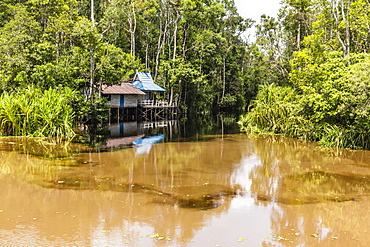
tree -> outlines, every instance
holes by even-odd
[[[285,44],[290,52],[302,50],[302,42],[305,37],[311,34],[311,27],[312,23],[315,19],[314,15],[314,11],[315,6],[314,1],[310,0],[286,0],[282,2],[283,6],[279,11],[279,19],[282,20],[282,25],[284,29],[284,33],[286,36],[286,40]]]
[[[8,88],[15,88],[21,84],[26,82],[34,65],[38,60],[39,56],[38,47],[39,38],[42,34],[42,30],[40,25],[27,11],[25,7],[21,5],[14,6],[15,13],[13,18],[0,29],[0,77],[1,89],[4,90]]]

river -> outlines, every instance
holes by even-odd
[[[74,143],[55,144],[35,139],[19,138],[0,139],[0,246],[205,246],[368,246],[370,224],[367,215],[370,204],[370,152],[319,147],[316,143],[275,136],[250,137],[243,133],[235,133],[222,126],[222,131],[212,135],[206,131],[184,135],[185,128],[173,123],[157,123],[155,127],[149,123],[143,128],[136,128],[138,123],[128,123],[110,127],[108,131],[110,137],[94,146]]]

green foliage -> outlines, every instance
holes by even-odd
[[[2,0],[0,5],[5,7],[0,10],[0,16],[4,17],[0,22],[0,92],[12,91],[32,85],[45,89],[65,86],[80,91],[88,92],[88,99],[93,101],[100,92],[102,84],[117,84],[132,77],[136,69],[151,71],[157,83],[166,87],[165,99],[194,112],[208,114],[213,110],[227,109],[233,111],[245,108],[250,96],[246,91],[253,82],[245,76],[246,59],[245,42],[242,38],[242,32],[251,27],[252,21],[240,17],[233,1],[200,0],[182,1],[177,3],[169,1],[149,0],[78,1],[72,0],[35,0],[19,1],[14,5],[12,1]]]
[[[293,68],[291,79],[297,89],[279,87],[272,85],[261,87],[256,98],[251,104],[251,111],[242,117],[239,123],[242,129],[251,132],[268,132],[319,141],[322,145],[351,148],[370,148],[369,143],[370,137],[369,133],[370,121],[368,117],[370,113],[370,76],[368,72],[370,67],[370,56],[366,54],[359,54],[343,57],[338,52],[328,53],[325,56],[326,63],[313,64],[306,53],[303,51],[296,55],[297,61],[292,60]]]
[[[311,34],[312,30],[312,22],[316,19],[312,13],[314,11],[315,1],[309,0],[285,0],[281,2],[283,3],[282,7],[279,12],[279,16],[281,20],[281,23],[284,27],[284,34],[286,37],[286,41],[285,43],[287,52],[292,53],[293,51],[297,51],[301,50],[304,46],[303,42],[304,38]]]
[[[81,124],[98,124],[103,122],[107,122],[108,118],[108,108],[106,104],[107,103],[107,99],[103,97],[99,97],[99,95],[95,95],[92,100],[86,100],[84,96],[80,96],[76,98],[73,105],[75,114],[76,114],[76,121]]]
[[[335,0],[331,1],[293,0],[284,0],[277,19],[264,15],[257,26],[256,41],[250,42],[243,39],[243,32],[253,25],[253,20],[240,18],[233,0],[197,0],[175,1],[145,0],[80,1],[72,0],[36,0],[18,1],[0,0],[0,88],[2,103],[2,134],[27,135],[71,135],[70,126],[63,129],[61,120],[50,110],[38,105],[40,101],[51,102],[54,113],[65,114],[67,122],[102,122],[106,113],[105,102],[99,95],[103,84],[117,84],[132,77],[136,69],[151,71],[156,82],[167,89],[162,98],[180,106],[189,113],[207,115],[216,111],[234,112],[245,111],[250,102],[250,112],[241,117],[240,124],[243,129],[252,132],[270,132],[319,141],[323,144],[341,147],[368,148],[370,89],[369,24],[370,8],[366,0]],[[43,113],[37,111],[36,106],[43,109]],[[66,113],[59,107],[64,104]],[[42,95],[38,101],[35,95]],[[22,117],[27,120],[20,123]]]
[[[15,11],[14,17],[0,29],[0,62],[1,66],[0,75],[0,81],[2,89],[21,83],[28,79],[28,74],[32,67],[37,57],[37,52],[36,45],[41,34],[41,25],[27,12],[26,8],[19,6]]]
[[[282,87],[271,84],[269,85],[264,85],[260,86],[256,99],[251,102],[250,106],[251,108],[249,112],[241,117],[238,123],[241,129],[250,133],[270,133],[283,134],[292,137],[296,137],[310,139],[314,137],[315,133],[313,133],[314,125],[298,114],[300,111],[300,105],[296,103],[299,101],[299,95],[292,89],[288,87]]]
[[[11,18],[11,10],[12,0],[0,0],[0,27],[3,27],[6,22]]]
[[[77,93],[69,88],[58,88],[46,90],[44,91],[34,87],[30,87],[25,90],[12,93],[3,93],[0,97],[0,131],[1,135],[29,136],[46,137],[71,137],[75,134],[72,128],[74,117],[74,112],[71,104]]]
[[[279,14],[280,24],[270,17],[262,16],[262,22],[258,27],[258,33],[257,44],[262,48],[252,50],[255,57],[254,61],[259,61],[258,69],[267,64],[285,64],[289,59],[289,66],[285,67],[289,70],[289,88],[274,86],[263,86],[259,88],[256,98],[251,104],[250,112],[242,117],[239,123],[242,129],[251,132],[268,132],[309,139],[318,141],[323,145],[346,148],[362,148],[369,149],[370,136],[369,131],[370,121],[369,117],[370,103],[369,57],[368,26],[369,11],[368,4],[364,0],[349,1],[345,0],[323,1],[305,1],[285,0]],[[274,82],[266,72],[253,68],[253,72],[268,83]],[[283,53],[282,62],[274,59]],[[281,47],[278,42],[283,43],[283,52],[278,52]],[[280,74],[275,70],[274,75]],[[270,101],[271,96],[275,101]]]
[[[121,81],[125,78],[130,78],[131,75],[135,73],[135,69],[141,69],[143,68],[139,61],[134,57],[129,54],[124,52],[121,48],[116,47],[113,45],[104,45],[106,46],[101,46],[97,53],[96,74],[96,79],[99,81],[104,81],[106,84],[111,85],[116,84]]]

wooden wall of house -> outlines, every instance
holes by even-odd
[[[136,107],[138,106],[138,102],[139,100],[143,100],[144,97],[141,95],[124,95],[124,107]]]
[[[138,101],[144,99],[145,95],[110,95],[110,100],[107,104],[108,106],[113,107],[137,107],[138,105]]]
[[[108,106],[115,107],[120,107],[120,95],[110,95],[110,100],[107,104]]]

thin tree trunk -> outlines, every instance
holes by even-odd
[[[183,31],[183,42],[182,49],[183,49],[182,53],[182,57],[185,58],[186,54],[186,49],[187,35],[187,31],[186,27]]]
[[[90,83],[89,94],[89,98],[91,99],[93,98],[94,90],[93,91],[94,84],[95,60],[94,49],[92,46],[92,44],[89,45],[91,45],[90,50]],[[94,0],[91,0],[91,19],[92,27],[96,26],[95,25],[94,7]]]
[[[148,39],[146,42],[145,57],[145,64],[147,70],[149,67],[149,43],[150,43]],[[149,37],[149,26],[147,26],[146,31],[146,36]]]
[[[178,12],[176,9],[176,17],[175,24],[175,28],[173,36],[174,40],[173,56],[174,57],[171,59],[175,60],[176,58],[176,54],[177,42],[177,38],[178,22],[180,17]]]
[[[161,32],[158,39],[157,50],[157,51],[155,63],[155,69],[154,80],[156,80],[158,74],[159,64],[160,53],[162,48],[162,42],[161,37],[162,39],[162,35]]]
[[[297,50],[300,51],[301,49],[300,45],[301,33],[301,23],[299,23],[297,33]]]
[[[222,99],[223,99],[225,95],[226,85],[226,55],[224,55],[223,58],[223,84]]]
[[[342,12],[342,17],[344,22],[346,23],[345,34],[346,48],[347,48],[346,52],[346,56],[348,56],[350,52],[350,32],[349,23],[347,23],[347,18],[344,9],[344,2],[345,1],[341,0]],[[351,1],[349,0],[348,0],[347,11],[347,16],[348,14],[348,13]]]
[[[340,34],[339,28],[340,22],[339,17],[340,15],[338,7],[338,3],[336,0],[332,0],[331,2],[332,6],[332,13],[336,23],[336,35],[339,42],[342,47],[343,51],[345,57],[349,55],[350,50],[349,45],[349,28],[347,24],[346,26],[346,31],[345,36],[346,34],[345,40],[343,40]],[[343,2],[343,0],[341,0],[342,10],[341,12],[342,14],[343,21],[346,21],[346,18],[343,7],[344,7]]]
[[[94,7],[94,0],[91,0],[91,21],[93,28],[95,26],[95,22]]]
[[[135,6],[135,2],[133,1],[131,1],[130,18],[128,18],[129,23],[130,27],[130,33],[131,51],[131,56],[135,56],[136,54],[136,46],[135,42],[136,42],[135,36],[137,23],[136,17]]]
[[[173,87],[171,87],[170,94],[169,105],[172,106],[173,98],[173,90],[174,92]]]
[[[91,99],[93,98],[94,90],[93,91],[94,86],[94,82],[95,68],[95,63],[94,48],[91,47],[90,50],[90,83],[89,98]]]
[[[159,65],[160,61],[160,56],[161,52],[166,40],[165,35],[167,33],[168,23],[166,22],[164,26],[164,28],[161,20],[160,25],[160,34],[158,39],[157,48],[156,60],[155,71],[154,78],[155,82],[158,74]],[[161,31],[162,31],[162,27],[164,29],[162,33]]]

